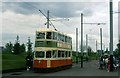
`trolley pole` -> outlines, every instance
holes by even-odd
[[[47,12],[47,28],[49,28],[49,9]]]
[[[110,0],[110,71],[113,71],[113,5],[112,0]]]
[[[83,68],[83,13],[81,13],[81,68]]]
[[[78,28],[76,28],[76,63],[78,63]]]

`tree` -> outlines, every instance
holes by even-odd
[[[13,49],[13,44],[10,42],[5,45],[5,50],[6,52],[10,52],[11,53]]]
[[[30,53],[31,55],[32,51],[32,44],[34,43],[31,42],[30,37],[28,37],[27,48],[28,55]]]
[[[92,51],[91,47],[89,45],[88,47],[88,51],[87,49],[88,53],[88,56],[90,56]]]
[[[107,47],[105,53],[109,54],[108,48]]]
[[[14,45],[14,54],[19,54],[20,52],[20,45],[19,40],[19,36],[17,35],[16,39],[16,43]]]
[[[20,52],[23,53],[25,52],[25,44],[22,44],[20,47]]]

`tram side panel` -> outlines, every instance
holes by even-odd
[[[59,67],[64,66],[72,65],[72,60],[70,59],[60,59],[58,60],[34,60],[34,63],[33,68],[39,68],[37,69],[46,68],[55,68]]]

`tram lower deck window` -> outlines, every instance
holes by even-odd
[[[51,58],[51,51],[47,51],[46,54],[46,58]]]
[[[44,52],[42,51],[36,51],[35,53],[35,57],[38,58],[44,58]]]

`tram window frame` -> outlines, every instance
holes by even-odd
[[[45,52],[43,51],[36,51],[35,54],[35,58],[44,58],[45,56]],[[39,55],[36,53],[40,53],[38,54],[42,53],[43,56],[36,56],[36,54]]]
[[[51,32],[46,32],[46,39],[53,39],[52,33],[53,34],[52,32]],[[49,34],[50,33],[52,34]]]
[[[36,32],[36,39],[45,39],[45,32]],[[42,33],[42,37],[40,37],[41,35]]]
[[[46,51],[46,58],[51,58],[51,52],[53,51]],[[48,54],[47,55],[47,53],[48,53]]]

